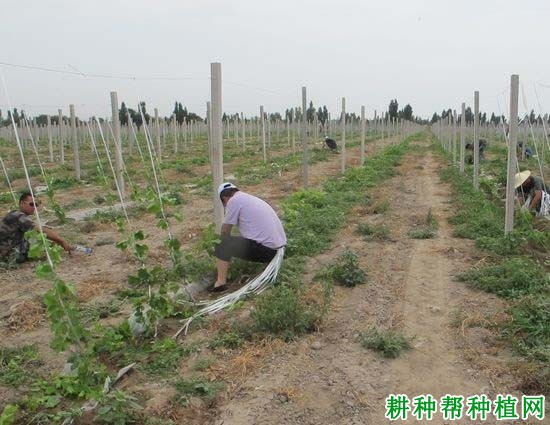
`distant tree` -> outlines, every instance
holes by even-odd
[[[13,119],[17,125],[18,124],[20,123],[20,116],[17,110],[17,108],[14,108],[13,111]]]
[[[314,120],[315,113],[316,111],[312,101],[310,101],[309,107],[306,111],[306,118],[308,122],[313,122]]]
[[[294,108],[290,108],[285,110],[285,120],[288,120],[291,124],[293,121],[292,117]]]
[[[390,101],[390,102],[388,110],[389,118],[398,118],[398,107],[399,107],[397,99],[394,99]]]
[[[401,118],[407,120],[412,120],[413,116],[413,110],[411,105],[409,104],[407,104],[403,109],[401,114]]]
[[[487,121],[487,114],[484,112],[482,115],[480,112],[480,116],[479,120],[481,124],[485,124]]]
[[[270,113],[269,116],[269,121],[273,123],[279,121],[277,120],[282,120],[281,114],[278,112],[274,112],[276,113]]]
[[[529,121],[532,125],[533,124],[536,122],[536,118],[535,115],[534,110],[531,110],[529,117]]]
[[[322,124],[324,124],[324,120],[323,111],[322,107],[319,107],[316,113],[317,117],[317,120]]]
[[[141,112],[145,118],[146,124],[148,125],[150,121],[151,117],[150,116],[146,111],[146,103],[144,102],[140,102],[139,107],[141,111]]]
[[[433,123],[431,124],[438,122],[440,119],[440,117],[435,111],[430,121],[430,123]]]
[[[123,125],[127,125],[128,123],[128,110],[124,102],[122,102],[119,111],[119,120],[122,126]]]
[[[473,124],[474,120],[474,114],[469,106],[465,110],[465,122],[468,124]]]

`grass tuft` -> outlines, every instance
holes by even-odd
[[[470,270],[458,276],[459,280],[464,282],[473,287],[507,298],[516,298],[521,295],[537,292],[549,284],[549,278],[540,266],[538,266],[535,262],[524,257],[514,257],[516,258],[507,259],[498,264]]]
[[[361,269],[359,265],[357,256],[352,250],[346,250],[339,256],[335,262],[320,272],[317,277],[330,279],[337,284],[348,287],[353,287],[359,284],[365,283],[367,275],[364,270]]]
[[[409,339],[391,330],[379,330],[374,327],[360,334],[360,343],[365,348],[380,352],[384,358],[397,358],[403,350],[407,350],[411,348],[410,341]]]
[[[369,241],[373,240],[382,241],[388,240],[390,236],[390,231],[387,225],[381,225],[375,226],[368,224],[363,223],[359,223],[357,227],[357,232],[363,236],[365,241]]]

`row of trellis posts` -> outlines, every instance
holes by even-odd
[[[155,153],[159,159],[168,154],[167,141],[174,142],[170,155],[188,147],[205,137],[208,142],[213,180],[214,219],[218,230],[221,225],[222,215],[221,205],[217,199],[217,188],[223,179],[223,139],[234,138],[236,144],[245,148],[248,142],[261,140],[263,160],[267,162],[267,151],[273,139],[278,142],[286,136],[288,146],[292,145],[296,153],[296,142],[301,140],[303,186],[308,187],[308,148],[322,136],[337,138],[341,149],[341,173],[345,172],[347,162],[346,149],[346,134],[353,136],[360,133],[361,143],[359,163],[364,165],[365,141],[367,133],[376,134],[387,138],[401,139],[419,127],[412,122],[399,119],[389,119],[386,113],[381,118],[374,111],[374,118],[367,122],[364,105],[357,120],[341,119],[346,116],[346,99],[342,97],[342,107],[339,119],[333,119],[329,116],[325,123],[319,123],[315,113],[312,123],[306,119],[306,114],[302,114],[300,122],[296,120],[267,119],[264,107],[260,105],[259,116],[246,119],[243,113],[222,121],[222,84],[220,63],[211,63],[211,101],[207,102],[207,122],[191,120],[178,123],[174,115],[169,119],[160,118],[156,108],[148,124],[151,137],[154,141]],[[57,123],[52,123],[51,116],[46,115],[46,125],[37,125],[35,120],[26,121],[22,119],[18,125],[17,132],[25,149],[32,139],[37,146],[47,141],[49,162],[65,163],[67,149],[72,150],[75,178],[81,180],[80,150],[89,140],[90,130],[96,137],[100,130],[107,140],[112,141],[115,172],[119,187],[124,195],[123,161],[125,156],[133,154],[137,137],[147,130],[145,125],[137,128],[129,116],[127,125],[120,124],[118,95],[111,91],[111,117],[87,123],[77,119],[74,105],[69,105],[69,118],[64,117],[62,109],[58,110]],[[0,138],[15,143],[15,129],[11,126],[0,127]],[[301,110],[307,110],[307,91],[303,86]]]
[[[453,164],[458,167],[461,173],[465,173],[465,152],[466,140],[469,139],[473,145],[473,167],[472,180],[474,188],[479,189],[480,164],[480,147],[479,142],[481,137],[494,140],[502,136],[506,139],[507,147],[507,176],[504,232],[508,233],[513,230],[514,220],[514,205],[515,199],[514,176],[519,170],[517,156],[518,137],[523,144],[521,151],[521,158],[523,161],[530,134],[533,139],[533,143],[537,145],[537,140],[542,140],[540,148],[536,149],[541,175],[546,151],[544,140],[548,133],[547,129],[548,115],[544,116],[542,123],[532,123],[528,120],[523,120],[521,126],[518,119],[519,75],[511,75],[508,127],[501,121],[498,125],[491,123],[480,125],[479,118],[479,91],[474,91],[474,123],[468,126],[465,119],[458,119],[456,111],[436,123],[434,129],[442,145],[451,155]],[[461,117],[465,117],[466,103],[461,103]]]

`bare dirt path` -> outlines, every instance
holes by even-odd
[[[330,252],[310,260],[310,281],[316,270],[334,258],[345,248],[351,248],[359,254],[362,267],[369,271],[369,283],[353,288],[336,287],[334,305],[323,329],[276,352],[265,366],[249,376],[220,407],[220,414],[213,422],[218,425],[267,424],[373,424],[390,423],[384,418],[386,397],[390,394],[404,393],[411,397],[429,393],[438,398],[448,393],[467,396],[484,393],[491,397],[509,390],[509,376],[504,372],[492,375],[468,361],[459,345],[454,315],[459,307],[473,303],[492,304],[495,297],[468,289],[453,280],[453,275],[470,266],[476,255],[471,242],[453,238],[447,219],[451,213],[449,187],[439,181],[438,172],[442,165],[440,160],[430,153],[416,152],[407,155],[394,178],[376,190],[374,202],[389,198],[391,207],[385,214],[369,214],[369,207],[358,207]],[[394,329],[413,338],[412,349],[394,360],[387,360],[361,347],[358,340],[359,333],[373,325]],[[391,228],[390,241],[366,243],[355,231],[357,223],[386,224]],[[433,239],[421,240],[409,239],[407,232],[425,219],[430,208],[439,225],[438,235]],[[488,337],[478,342],[480,346],[491,342]],[[445,423],[437,415],[434,423]]]

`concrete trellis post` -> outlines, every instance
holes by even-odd
[[[267,123],[267,143],[270,149],[271,149],[271,123],[270,114],[267,114],[267,118],[263,118],[262,116],[264,128],[265,130],[265,126]]]
[[[460,137],[460,150],[459,169],[462,174],[465,170],[465,162],[464,164],[465,156],[465,131],[466,127],[465,110],[466,108],[465,103],[462,103],[461,108],[461,114]]]
[[[60,160],[61,164],[65,164],[64,153],[64,147],[63,126],[63,117],[62,110],[58,108],[58,135],[59,139],[60,155]]]
[[[456,138],[457,116],[457,114],[456,110],[453,110],[453,116],[452,137],[452,162],[455,166],[457,162],[456,153],[457,155]]]
[[[266,131],[265,126],[264,111],[263,106],[260,106],[260,110],[261,130],[262,150],[264,163],[268,162],[267,161],[266,146]]]
[[[516,155],[516,151],[518,127],[518,105],[519,83],[519,76],[514,74],[511,78],[510,105],[509,126],[508,159],[507,166],[506,206],[505,211],[505,235],[513,230],[514,222],[514,203],[515,199],[514,176],[516,168],[516,164],[517,160]]]
[[[212,150],[212,157],[211,162],[212,166],[213,186],[214,218],[217,232],[220,231],[223,218],[223,214],[222,205],[219,199],[218,192],[218,188],[223,181],[223,162],[222,123],[222,78],[221,63],[211,63],[211,128]]]
[[[131,156],[133,153],[133,143],[135,142],[137,147],[139,148],[139,142],[138,143],[137,136],[137,131],[134,131],[134,124],[131,117],[129,112],[127,112],[128,128],[128,148],[129,146],[128,154]]]
[[[345,98],[342,98],[342,102],[341,123],[341,138],[342,138],[341,142],[342,146],[341,151],[341,173],[344,174],[346,167],[346,115],[345,102]]]
[[[243,150],[247,149],[246,148],[246,121],[244,117],[244,115],[241,111],[241,115],[242,133],[242,142]]]
[[[235,141],[237,148],[239,145],[239,131],[240,133],[239,126],[239,118],[238,113],[234,121],[234,127]]]
[[[47,128],[48,144],[49,156],[50,162],[54,162],[53,147],[52,134],[51,123],[51,119],[50,115],[46,115],[47,123]]]
[[[306,122],[307,118],[306,114],[307,102],[307,91],[306,87],[302,87],[302,142],[303,155],[302,160],[302,164],[303,184],[304,188],[308,188],[308,182],[309,178],[308,173],[308,161],[307,130],[307,126]]]
[[[155,132],[155,136],[157,145],[157,155],[160,161],[162,154],[161,138],[160,131],[160,124],[159,120],[158,109],[154,107]]]
[[[364,165],[365,147],[365,136],[366,130],[365,111],[365,107],[363,104],[361,107],[361,137],[360,158],[360,165],[362,166]]]
[[[292,111],[292,125],[293,129],[292,134],[292,146],[293,154],[296,154],[296,149],[295,145],[296,137],[296,124],[295,122],[296,116],[294,108]]]
[[[479,189],[479,135],[479,92],[475,90],[474,95],[474,156],[474,160],[473,181],[473,185],[475,189]]]
[[[72,141],[73,145],[73,151],[75,172],[75,176],[77,180],[81,179],[80,161],[79,154],[79,148],[76,127],[76,120],[74,104],[69,105],[70,110],[71,134]]]
[[[211,120],[212,116],[211,109],[211,101],[207,101],[206,108],[206,125],[207,139],[207,143],[209,155],[210,160],[212,161],[212,147],[211,126]]]
[[[314,141],[316,142],[318,139],[318,119],[317,114],[315,111],[314,114],[313,122],[314,128]]]
[[[123,166],[122,149],[122,144],[120,132],[120,127],[119,112],[117,92],[110,92],[111,99],[112,117],[112,125],[114,138],[115,156],[115,172],[118,186],[122,195],[125,193],[124,186],[124,181],[122,173]]]
[[[286,138],[288,146],[290,146],[290,120],[287,115],[285,118],[286,118]]]
[[[177,153],[178,151],[178,126],[176,118],[176,117],[175,113],[172,118],[173,125],[174,141],[174,153]]]

